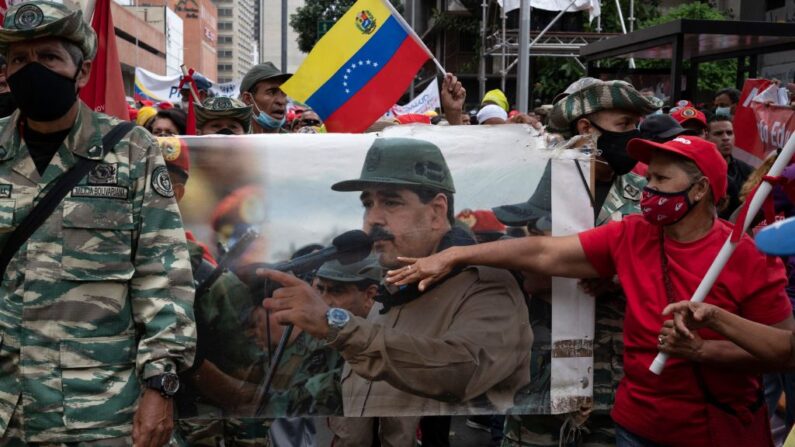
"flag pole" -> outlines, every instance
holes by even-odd
[[[90,25],[92,22],[93,16],[96,6],[96,0],[86,0],[85,7],[83,13],[84,20]]]
[[[381,0],[386,6],[404,30],[423,48],[442,75],[445,75],[447,72],[434,55],[428,48],[422,40],[405,20],[401,14],[396,10],[389,0]]]
[[[737,243],[732,242],[733,231],[726,241],[691,298],[692,302],[703,302],[736,248]],[[766,199],[772,190],[772,186],[769,181],[764,180],[750,199],[750,204],[743,224],[742,233],[746,232],[754,216],[758,213]],[[768,177],[777,177],[789,163],[795,153],[795,133],[789,139],[768,173]],[[669,355],[660,351],[648,369],[655,374],[661,374]],[[736,227],[734,231],[739,231]]]

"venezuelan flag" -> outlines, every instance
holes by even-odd
[[[421,41],[386,0],[358,0],[318,42],[294,75],[281,88],[294,100],[307,104],[314,109],[323,120],[328,130],[332,132],[362,132],[387,111],[403,94],[417,72],[430,57],[430,52]]]

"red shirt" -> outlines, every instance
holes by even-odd
[[[639,215],[632,215],[578,235],[587,258],[601,276],[610,277],[617,273],[628,299],[624,327],[624,378],[619,386],[611,415],[616,423],[635,434],[661,444],[683,446],[701,446],[709,444],[706,422],[704,396],[695,379],[691,363],[679,358],[671,358],[660,377],[647,370],[657,353],[657,336],[665,318],[660,314],[668,302],[663,281],[658,227],[651,225]],[[705,301],[750,320],[769,325],[784,321],[793,313],[785,292],[786,279],[784,266],[779,259],[767,257],[758,251],[750,237],[745,234]],[[665,240],[669,276],[675,293],[675,300],[689,300],[731,232],[731,225],[717,218],[710,232],[699,240],[687,243]],[[756,401],[760,385],[757,376],[702,365],[701,369],[711,392],[722,402],[740,409]],[[705,339],[722,339],[719,335],[706,329],[698,332]]]

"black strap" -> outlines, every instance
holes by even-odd
[[[79,157],[76,163],[70,170],[66,172],[17,227],[7,241],[0,254],[0,281],[1,281],[9,264],[16,253],[30,237],[45,221],[55,210],[69,192],[100,161]],[[134,123],[125,121],[120,123],[110,130],[102,139],[102,158],[134,127]]]

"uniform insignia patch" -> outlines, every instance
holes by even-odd
[[[627,197],[631,199],[635,199],[638,197],[640,190],[636,187],[632,185],[627,184],[624,188],[624,191]]]
[[[77,186],[72,189],[71,193],[71,197],[109,198],[126,200],[128,195],[128,191],[126,187],[112,186],[105,186],[90,185],[86,186]]]
[[[12,193],[13,185],[9,184],[0,184],[0,198],[10,198]]]
[[[154,190],[160,195],[167,198],[171,198],[175,195],[169,174],[165,166],[159,166],[154,170],[151,183]]]
[[[40,25],[44,17],[42,10],[37,5],[24,5],[17,10],[14,21],[16,28],[24,30],[35,28]]]
[[[114,185],[118,183],[117,174],[117,163],[99,163],[88,173],[88,183],[92,185]]]

